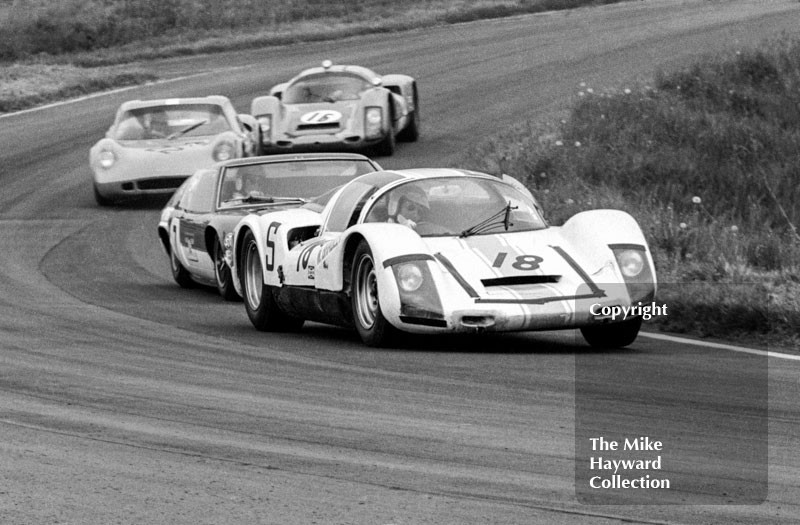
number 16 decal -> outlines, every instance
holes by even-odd
[[[519,255],[511,265],[515,269],[522,271],[533,271],[538,269],[540,264],[544,259],[535,255]],[[501,268],[503,265],[508,255],[508,252],[499,252],[494,261],[492,266],[495,268]]]
[[[266,256],[266,271],[273,271],[275,263],[275,236],[279,227],[282,224],[278,222],[272,222],[267,229],[266,242],[267,251]]]

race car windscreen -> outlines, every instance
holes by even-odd
[[[282,100],[287,104],[296,104],[330,102],[335,102],[345,100],[358,100],[362,92],[373,86],[360,76],[343,73],[322,73],[303,77],[287,87],[282,96]]]
[[[247,201],[248,197],[284,199],[295,198],[306,200],[312,199],[344,184],[361,175],[375,171],[373,165],[367,161],[344,159],[323,159],[310,161],[271,162],[226,168],[220,182],[219,207],[227,207],[253,204]]]
[[[182,137],[192,137],[216,135],[231,129],[231,125],[226,118],[221,106],[213,104],[187,104],[183,105],[166,105],[132,109],[123,113],[115,127],[112,138],[119,140],[176,139]]]
[[[410,226],[422,236],[462,236],[505,233],[543,229],[547,225],[529,198],[507,184],[489,179],[462,177],[450,177],[415,180],[392,189],[375,201],[364,222],[393,222]]]

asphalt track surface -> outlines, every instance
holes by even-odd
[[[160,201],[108,209],[96,208],[91,193],[87,151],[103,134],[120,102],[133,98],[224,94],[242,111],[270,86],[325,58],[416,76],[422,89],[423,133],[419,143],[400,145],[395,157],[379,159],[386,167],[451,166],[470,146],[518,121],[557,119],[584,82],[596,90],[625,87],[706,51],[735,49],[800,26],[800,3],[789,1],[697,1],[632,3],[313,44],[159,62],[152,66],[175,80],[0,118],[0,523],[366,523],[792,523],[800,513],[800,418],[798,361],[643,337],[624,352],[592,352],[573,332],[409,341],[390,351],[365,348],[349,331],[313,324],[295,335],[267,335],[252,330],[241,304],[223,303],[210,289],[182,290],[173,283],[155,233]],[[674,476],[676,499],[669,504],[608,505],[576,480],[576,465],[586,464],[581,444],[610,423],[626,436],[648,435],[665,441],[663,476]],[[740,494],[719,488],[731,479],[744,480]],[[646,492],[644,503],[663,503],[662,493]],[[680,479],[680,465],[697,476]],[[682,441],[700,446],[680,453]]]

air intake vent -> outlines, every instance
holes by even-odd
[[[137,181],[136,184],[140,190],[150,190],[173,189],[177,188],[185,181],[187,177],[163,177],[165,178],[146,179]]]
[[[339,129],[340,126],[338,122],[333,123],[317,124],[301,124],[297,126],[297,131],[322,130],[332,130]]]
[[[484,279],[481,281],[484,287],[501,286],[528,285],[551,283],[556,283],[560,281],[561,276],[555,275],[537,275],[533,276],[518,276]]]

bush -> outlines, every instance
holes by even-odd
[[[755,283],[777,278],[786,284],[779,291],[752,298],[753,304],[744,308],[704,292],[681,299],[694,305],[689,311],[704,312],[703,321],[716,336],[728,337],[732,326],[745,327],[745,332],[770,331],[800,338],[796,314],[784,309],[800,304],[800,240],[796,228],[800,221],[800,172],[796,154],[800,149],[800,127],[791,108],[800,108],[800,40],[784,37],[754,50],[709,58],[678,71],[658,74],[656,87],[599,94],[582,85],[582,98],[562,124],[537,127],[527,123],[485,143],[467,156],[466,166],[497,174],[504,172],[520,178],[537,194],[553,224],[560,224],[576,212],[596,208],[619,208],[632,214],[641,225],[653,253],[661,282]],[[700,333],[689,321],[673,320],[689,331]],[[764,321],[767,316],[776,317],[774,325]],[[705,322],[717,315],[722,321]],[[765,297],[780,298],[770,303]]]

